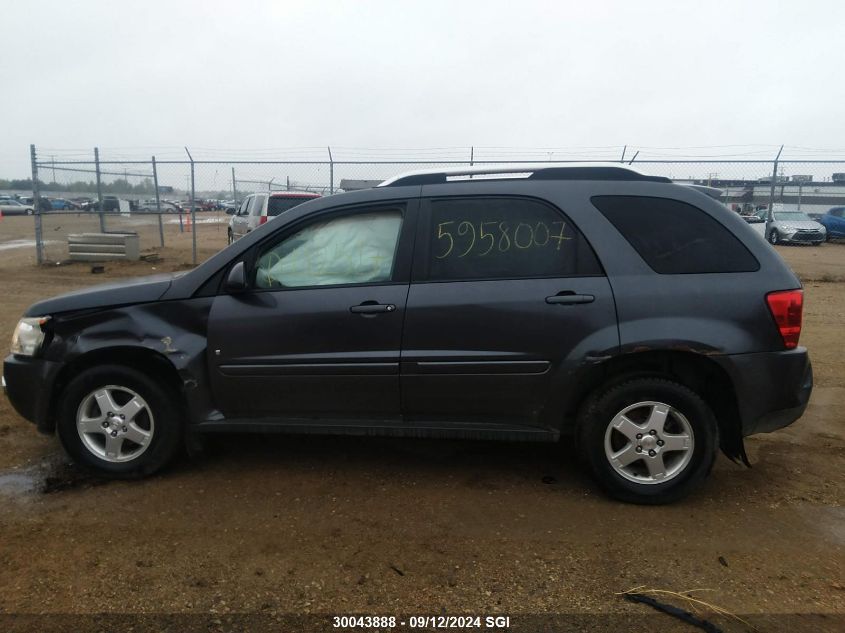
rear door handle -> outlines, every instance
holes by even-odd
[[[564,291],[555,295],[546,297],[545,301],[548,304],[560,304],[567,305],[591,303],[595,300],[594,295],[586,294],[577,294],[571,291]]]
[[[364,303],[350,307],[350,312],[354,313],[367,315],[367,314],[390,313],[396,311],[396,306],[393,304],[380,304],[373,302],[364,302]]]

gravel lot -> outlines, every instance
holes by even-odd
[[[247,630],[332,630],[330,614],[449,614],[510,615],[512,630],[605,630],[686,631],[695,629],[646,606],[628,603],[616,594],[640,585],[675,591],[708,589],[697,596],[744,617],[762,631],[845,631],[845,379],[845,357],[842,352],[845,308],[845,244],[827,244],[820,247],[777,247],[806,284],[805,323],[802,339],[815,363],[816,387],[807,414],[790,428],[746,441],[753,469],[737,466],[720,456],[708,484],[690,499],[669,507],[634,507],[608,501],[578,468],[568,446],[348,438],[236,437],[216,442],[202,459],[183,458],[161,475],[140,482],[105,482],[88,477],[67,464],[55,439],[40,435],[0,399],[0,630]],[[190,234],[170,234],[159,263],[107,264],[105,274],[92,275],[86,265],[36,267],[32,246],[21,245],[0,249],[0,340],[7,341],[24,307],[42,297],[110,279],[186,268],[190,257]],[[5,218],[0,225],[0,246],[31,236],[32,218]],[[197,226],[201,258],[225,244],[225,224]],[[752,630],[740,622],[709,614],[726,631]],[[119,628],[101,614],[123,614]],[[288,614],[318,614],[295,623]]]

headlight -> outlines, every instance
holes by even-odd
[[[11,348],[11,353],[20,355],[31,356],[36,355],[45,337],[42,327],[51,317],[30,317],[21,319],[15,329],[12,339]]]

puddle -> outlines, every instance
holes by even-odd
[[[197,218],[195,224],[219,224],[228,223],[228,217],[226,218]],[[166,221],[166,224],[179,224],[179,220],[177,216],[177,218],[171,218]],[[183,217],[183,223],[187,225],[187,219]],[[188,217],[191,214],[187,214]]]
[[[0,251],[10,250],[14,249],[27,247],[30,248],[34,248],[36,244],[35,240],[25,239],[17,239],[0,243]],[[54,240],[44,240],[43,244],[55,244],[59,242]]]
[[[814,521],[816,527],[820,529],[825,533],[841,544],[845,544],[845,507],[827,507],[820,510],[815,510],[816,515]]]
[[[53,494],[78,489],[90,488],[106,484],[108,480],[96,477],[69,463],[56,461],[46,461],[35,466],[19,469],[0,471],[0,496],[23,497],[44,494]]]

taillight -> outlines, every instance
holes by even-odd
[[[778,291],[767,294],[766,298],[769,308],[781,334],[786,349],[794,349],[798,344],[802,323],[803,301],[803,290]]]
[[[268,216],[260,216],[259,226],[260,225],[262,225],[267,222],[268,218]]]

